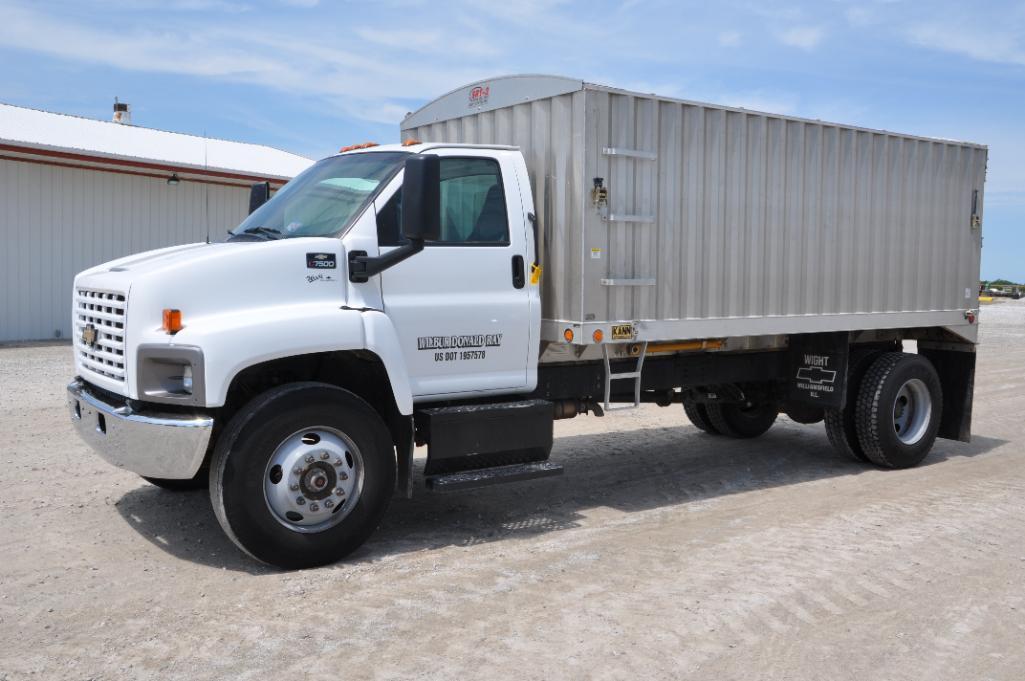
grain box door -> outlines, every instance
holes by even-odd
[[[592,199],[586,227],[585,266],[585,321],[631,321],[655,318],[657,280],[656,227],[657,139],[657,104],[655,100],[616,93],[592,91],[589,99],[587,167],[594,169],[594,179],[606,193],[606,201]]]

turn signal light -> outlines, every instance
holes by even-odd
[[[409,146],[421,144],[421,141],[413,138],[411,138],[402,142],[402,146]]]
[[[162,316],[163,322],[161,328],[169,334],[175,334],[183,329],[182,314],[179,309],[163,309]]]

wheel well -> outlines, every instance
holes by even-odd
[[[401,442],[409,425],[409,418],[399,413],[385,365],[376,354],[363,350],[313,353],[276,359],[245,368],[234,377],[229,387],[226,400],[219,421],[226,424],[238,409],[258,395],[276,386],[299,381],[315,381],[329,384],[348,390],[368,402],[382,418],[388,427],[394,442]]]

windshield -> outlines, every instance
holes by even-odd
[[[349,225],[372,199],[376,193],[397,171],[408,154],[404,152],[369,152],[331,157],[318,162],[289,182],[266,203],[255,211],[230,233],[232,238],[270,239],[335,235]]]

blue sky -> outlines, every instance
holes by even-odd
[[[570,2],[558,0],[387,0],[376,2],[297,0],[179,0],[0,2],[0,102],[108,119],[114,96],[131,103],[137,125],[264,143],[311,156],[324,156],[344,144],[368,140],[397,141],[400,117],[434,97],[470,81],[507,73],[555,73],[630,89],[905,132],[981,142],[990,146],[984,230],[983,277],[1025,278],[1025,3],[912,2],[859,0],[780,3],[640,0]]]

